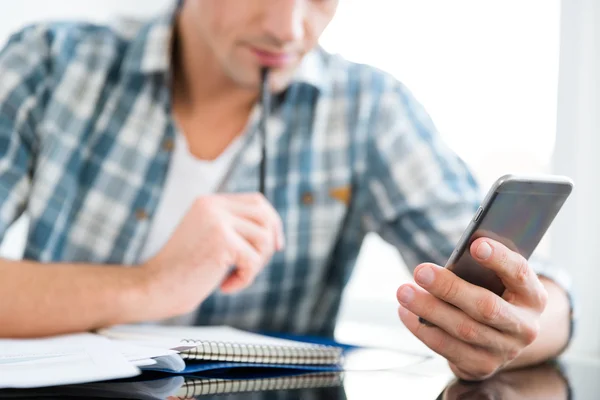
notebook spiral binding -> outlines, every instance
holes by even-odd
[[[211,342],[186,339],[181,342],[183,343],[196,345],[194,348],[183,351],[179,354],[185,359],[194,360],[227,361],[232,362],[265,363],[307,365],[326,365],[339,363],[342,353],[342,349],[331,346],[307,344],[306,345],[294,347],[290,346],[271,346],[222,342]]]
[[[200,396],[233,393],[251,392],[281,390],[287,390],[332,387],[340,386],[343,381],[343,374],[338,372],[322,372],[293,376],[254,379],[232,380],[205,378],[193,378],[187,379],[177,395],[178,399],[188,399]]]

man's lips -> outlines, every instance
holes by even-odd
[[[272,67],[282,67],[286,66],[290,64],[294,61],[295,57],[294,53],[286,52],[273,52],[265,50],[260,49],[255,47],[250,47],[251,52],[255,55],[261,65]]]

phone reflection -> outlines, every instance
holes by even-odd
[[[569,400],[569,385],[558,367],[552,364],[545,364],[534,368],[515,370],[502,372],[487,380],[480,382],[468,382],[456,380],[451,383],[438,398],[438,400],[561,400]]]

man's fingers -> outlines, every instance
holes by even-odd
[[[431,264],[422,264],[415,269],[415,282],[434,296],[460,309],[476,321],[506,333],[527,336],[533,336],[535,327],[530,327],[520,311],[515,306],[488,290],[472,284],[463,280],[447,269]]]
[[[397,294],[400,304],[416,315],[425,319],[457,339],[470,344],[485,348],[494,353],[511,354],[516,353],[519,344],[509,336],[504,333],[490,327],[475,320],[459,309],[441,300],[422,289],[406,283],[400,287]]]
[[[272,233],[272,232],[263,226],[249,220],[242,218],[234,218],[233,225],[234,230],[251,244],[261,256],[266,263],[270,260],[276,250],[275,238]]]
[[[238,216],[248,219],[269,229],[274,236],[277,250],[282,250],[285,245],[282,220],[270,203],[265,198],[262,194],[255,193],[231,194],[224,195],[227,207]]]
[[[526,259],[518,253],[509,249],[500,243],[486,238],[481,238],[474,241],[470,247],[471,254],[476,261],[483,266],[495,272],[501,279],[508,290],[514,292],[527,299],[528,305],[536,310],[541,311],[545,308],[547,300],[547,294],[542,284]]]
[[[266,262],[258,251],[248,242],[239,236],[233,235],[231,239],[236,250],[236,255],[234,263],[235,270],[225,279],[221,286],[222,290],[229,293],[243,289],[251,284],[264,266]]]
[[[493,374],[499,368],[499,361],[486,351],[461,341],[453,337],[438,327],[427,326],[420,323],[416,315],[402,306],[400,306],[398,311],[401,319],[405,326],[419,339],[428,347],[445,358],[450,362],[460,367],[462,371],[467,371],[465,378],[474,379],[483,379]]]
[[[222,282],[220,287],[222,292],[227,294],[236,292],[242,289],[247,286],[246,281],[243,277],[238,274],[237,270],[234,270],[230,275],[226,277],[226,279]]]

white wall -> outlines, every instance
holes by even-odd
[[[568,268],[573,277],[579,314],[575,339],[570,352],[578,356],[600,357],[600,309],[598,305],[598,286],[600,282],[599,252],[600,244],[600,156],[600,2],[593,0],[563,0],[562,7],[560,77],[556,147],[554,158],[554,171],[573,177],[575,184],[574,193],[557,219],[553,229],[554,245],[552,250],[555,261]]]
[[[548,167],[554,142],[559,50],[560,0],[341,0],[338,15],[322,39],[325,46],[353,60],[372,64],[390,72],[406,83],[431,114],[440,131],[450,143],[472,166],[485,186],[507,170],[539,170]]]
[[[153,14],[171,2],[169,0],[87,0],[83,1],[77,0],[20,0],[3,4],[0,16],[0,44],[11,33],[23,25],[42,20],[55,20],[82,19],[97,21],[103,21],[115,14],[146,16]]]

